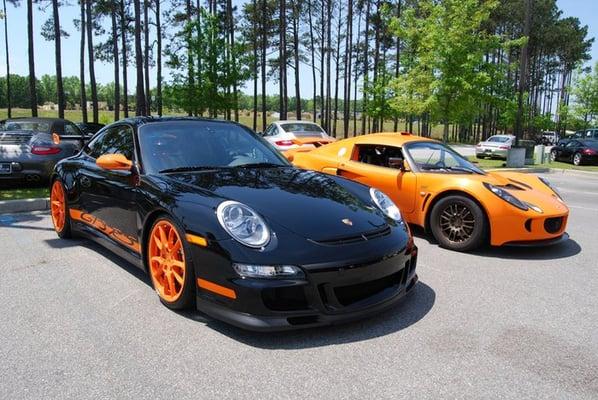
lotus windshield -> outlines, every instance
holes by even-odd
[[[212,121],[189,121],[172,121],[147,124],[139,128],[139,138],[142,163],[146,173],[151,173],[239,167],[281,167],[290,165],[286,159],[266,142],[247,129],[235,124]]]
[[[426,171],[446,173],[468,173],[485,174],[483,171],[464,158],[456,152],[444,144],[436,142],[414,142],[405,145],[404,147],[411,160],[420,171]]]

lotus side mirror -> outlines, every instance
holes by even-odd
[[[100,168],[108,170],[119,171],[130,171],[133,165],[132,161],[127,159],[124,155],[120,154],[104,154],[99,157],[96,161],[96,163]]]
[[[388,160],[388,166],[391,168],[400,169],[401,171],[405,171],[405,169],[404,158],[398,157],[389,157]]]

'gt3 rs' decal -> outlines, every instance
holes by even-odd
[[[102,220],[88,213],[75,209],[70,209],[69,212],[71,218],[84,223],[97,229],[113,239],[124,245],[134,251],[140,254],[140,246],[138,240],[131,236],[123,233],[119,229],[111,227]]]

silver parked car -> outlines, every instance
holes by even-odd
[[[485,141],[478,143],[476,147],[476,157],[479,158],[499,158],[506,159],[508,151],[511,148],[515,141],[515,135],[492,135]]]
[[[284,151],[304,146],[313,148],[319,144],[324,144],[336,140],[330,136],[317,124],[312,122],[292,120],[284,120],[271,123],[262,134],[265,139],[276,147],[279,151]]]
[[[45,181],[49,178],[56,163],[60,160],[78,153],[87,138],[75,124],[67,120],[55,118],[15,118],[0,121],[0,182],[18,182],[22,181],[33,182]]]

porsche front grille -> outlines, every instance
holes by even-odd
[[[362,242],[389,235],[391,231],[390,227],[386,225],[384,227],[357,235],[346,236],[333,238],[324,240],[315,241],[316,243],[329,246],[338,246]]]

